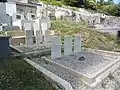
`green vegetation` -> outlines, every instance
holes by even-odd
[[[88,28],[86,24],[85,26],[85,23],[80,23],[70,22],[58,20],[56,21],[52,21],[52,28],[55,32],[57,34],[62,36],[67,35],[74,35],[80,33],[81,33],[83,40],[83,46],[87,48],[92,48],[96,49],[109,50],[119,51],[120,47],[117,43],[116,45],[116,36],[106,33],[99,32],[91,28]]]
[[[109,1],[103,0],[98,0],[100,1],[96,0],[85,0],[85,3],[84,0],[40,0],[48,4],[50,4],[60,6],[67,5],[65,6],[79,7],[83,7],[81,8],[85,7],[84,8],[93,10],[99,12],[107,14],[107,15],[120,16],[120,2],[118,5],[114,4],[113,0],[107,0]],[[30,3],[32,1],[37,2],[35,1],[39,2],[39,0],[29,0]]]
[[[12,57],[8,58],[4,60],[3,58],[2,62],[0,58],[0,90],[55,90],[57,89],[53,88],[52,84],[47,81],[44,77],[43,74],[34,68],[22,59],[20,58],[10,58]]]

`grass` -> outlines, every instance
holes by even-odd
[[[8,58],[6,59],[1,61],[0,59],[0,90],[55,90],[55,88],[53,88],[52,84],[45,79],[42,73],[37,70],[22,59],[20,58]]]
[[[116,42],[116,36],[112,35],[113,34],[99,32],[92,28],[88,28],[87,24],[85,23],[78,23],[66,21],[58,20],[54,21],[52,21],[52,28],[58,36],[59,35],[63,36],[66,35],[71,35],[75,36],[73,35],[80,33],[82,35],[83,41],[83,46],[87,48],[99,49],[103,50],[116,51],[120,51],[119,48],[120,50],[120,44],[119,46]]]

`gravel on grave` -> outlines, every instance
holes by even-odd
[[[53,73],[65,80],[69,82],[73,88],[75,90],[120,90],[120,68],[113,73],[112,73],[102,82],[94,88],[91,88],[83,83],[79,80],[77,80],[79,79],[75,77],[67,72],[64,71],[59,69],[59,68],[54,66],[51,64],[50,64],[39,58],[32,58],[31,60],[37,63]]]
[[[56,59],[53,60],[58,63],[74,70],[86,75],[90,75],[89,76],[94,74],[100,70],[104,68],[108,65],[114,61],[112,60],[117,60],[118,58],[117,54],[116,57],[114,54],[114,56],[102,54],[93,53],[89,52],[81,52],[75,55],[64,56],[60,58]],[[78,58],[83,57],[84,57],[84,60],[81,60]]]
[[[16,46],[17,49],[21,51],[26,53],[39,51],[42,50],[49,49],[50,48],[50,44],[45,45],[47,44],[42,44],[40,45],[26,45]]]

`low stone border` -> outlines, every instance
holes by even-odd
[[[31,54],[34,55],[38,54],[41,55],[48,55],[52,52],[51,51],[49,48],[47,49],[34,52],[28,52],[26,53],[22,51],[21,50],[16,48],[17,47],[11,46],[10,45],[11,48],[19,52],[19,54],[20,52],[22,56],[31,55]]]
[[[27,58],[24,58],[24,60],[28,62],[30,64],[41,72],[47,77],[51,79],[52,81],[57,83],[64,87],[65,89],[66,90],[73,90],[72,86],[69,84],[71,83],[69,83],[56,75],[42,67],[34,62]]]
[[[52,64],[56,66],[57,67],[58,67],[63,70],[70,73],[76,77],[80,78],[84,83],[91,87],[95,87],[97,85],[103,80],[112,72],[114,72],[118,67],[119,69],[120,63],[120,57],[117,59],[112,62],[114,63],[111,63],[107,66],[96,73],[92,76],[87,76],[83,74],[81,74],[81,73],[71,69],[67,67],[53,61],[45,57],[42,57],[43,60],[47,61],[47,62]],[[108,53],[109,54],[113,54],[120,55],[120,53],[112,52],[108,51],[98,50],[98,52]]]

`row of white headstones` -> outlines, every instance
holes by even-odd
[[[34,37],[33,32],[35,31],[32,30],[26,30],[25,32],[26,40],[25,38],[26,42],[26,45],[31,45],[35,43],[33,43],[34,41],[33,37],[34,38],[35,37],[35,41],[36,43],[34,44],[40,45],[38,44],[49,43],[51,42],[51,31],[49,30],[45,30],[45,35],[43,35],[41,30],[36,30],[35,32],[36,34]]]
[[[37,23],[30,22],[28,23],[24,23],[25,34],[26,38],[25,36],[26,40],[26,44],[28,45],[32,45],[33,43],[34,38],[33,40],[34,36],[35,38],[36,44],[40,44],[44,42],[46,43],[50,42],[50,37],[51,31],[49,29],[51,28],[50,19],[48,18],[44,18],[46,19],[36,19],[36,21]]]
[[[63,45],[64,47],[64,53],[63,53],[65,56],[73,54],[77,54],[77,53],[81,52],[81,43],[82,39],[80,34],[75,35],[74,37],[69,35],[64,36],[64,43],[62,46],[61,37],[62,36],[51,36],[50,34],[50,30],[46,30],[45,33],[45,41],[43,42],[47,43],[45,44],[51,43],[51,57],[52,59],[59,58],[63,56],[61,50]],[[26,30],[26,36],[27,34],[26,40],[26,44],[28,45],[32,45],[33,43],[33,31],[31,30]],[[42,36],[44,35],[40,34],[41,31],[40,30],[36,30],[36,37],[35,35],[36,44],[39,45],[44,41],[42,39],[44,38]],[[74,46],[74,50],[73,48]]]
[[[61,40],[61,36],[52,36],[51,39],[51,58],[54,59],[62,57],[64,55],[67,56],[72,54],[76,54],[80,52],[81,52],[81,43],[82,39],[80,34],[75,35],[74,37],[69,35],[64,36],[64,44],[63,45],[64,49],[64,53],[62,54],[61,50],[62,48]],[[74,40],[74,44],[73,42]],[[73,48],[74,46],[74,50]]]

